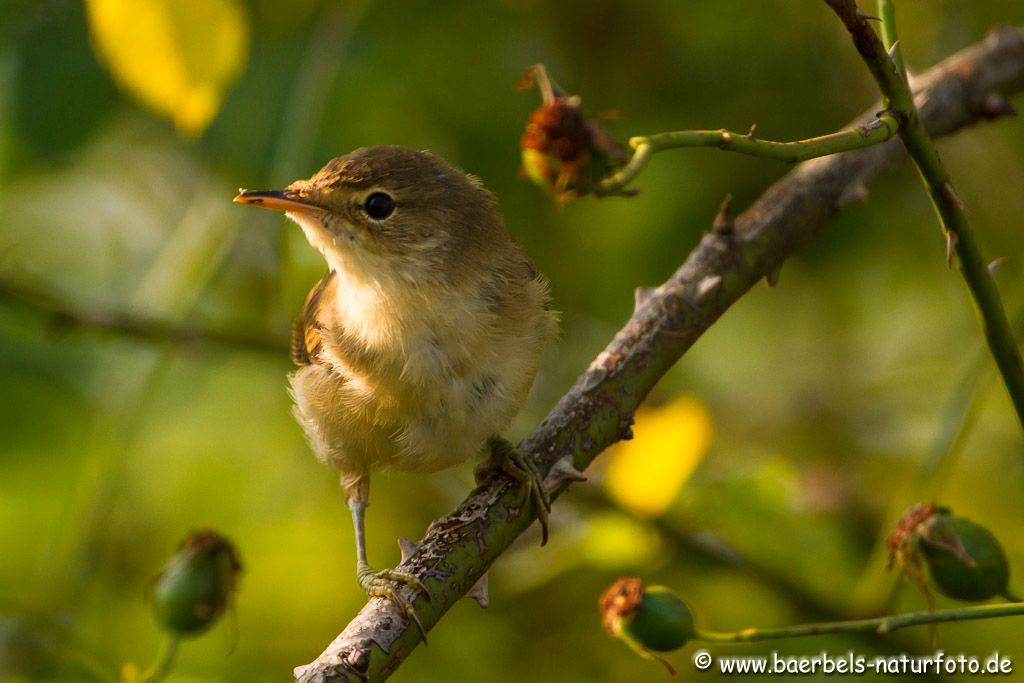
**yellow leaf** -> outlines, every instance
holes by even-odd
[[[172,119],[181,134],[198,136],[209,124],[219,110],[225,88],[235,79],[248,55],[249,24],[237,0],[86,0],[93,48],[107,64],[115,79],[125,90],[154,110]]]
[[[666,405],[651,409],[643,408],[637,411],[633,440],[619,443],[611,451],[611,456],[604,474],[604,485],[609,495],[625,509],[642,516],[656,516],[662,514],[674,500],[680,488],[693,472],[709,447],[713,432],[710,414],[699,400],[691,396],[683,396]]]

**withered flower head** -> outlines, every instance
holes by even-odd
[[[521,140],[522,173],[536,184],[551,193],[560,204],[574,197],[597,192],[599,181],[628,160],[628,150],[607,132],[597,118],[588,117],[582,110],[580,97],[565,95],[551,80],[543,64],[537,64],[528,69],[518,89],[526,89],[536,83],[542,94],[542,105],[533,111]]]
[[[663,586],[645,586],[638,577],[625,577],[614,582],[601,596],[599,603],[604,628],[613,636],[621,640],[643,657],[655,660],[663,664],[671,675],[676,676],[676,670],[663,658],[653,653],[678,649],[695,636],[694,618],[690,609],[674,592]]]
[[[932,602],[921,565],[926,565],[932,581],[939,593],[955,599],[970,601],[984,600],[1007,592],[1009,577],[1008,561],[1000,543],[988,529],[966,518],[953,515],[949,509],[930,503],[916,505],[910,508],[891,533],[888,540],[889,552],[889,569],[895,567],[914,582]]]

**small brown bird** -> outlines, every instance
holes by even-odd
[[[427,473],[458,464],[490,447],[491,463],[518,478],[534,501],[545,532],[549,500],[531,463],[499,436],[518,412],[532,384],[545,343],[554,333],[557,317],[550,309],[547,283],[508,232],[492,194],[477,181],[434,155],[396,146],[362,148],[333,160],[308,180],[300,180],[279,191],[241,191],[234,201],[284,211],[328,262],[329,271],[309,293],[292,333],[291,356],[300,368],[290,375],[295,414],[319,459],[338,469],[355,525],[358,581],[368,594],[387,596],[415,619],[411,606],[393,587],[394,580],[422,587],[413,575],[392,570],[374,571],[367,562],[363,524],[371,472],[389,469]]]

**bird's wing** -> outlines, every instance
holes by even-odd
[[[291,358],[295,364],[301,366],[314,363],[319,353],[322,341],[321,337],[320,308],[323,302],[331,300],[336,289],[336,279],[334,271],[329,271],[308,293],[302,310],[293,325],[290,349]]]

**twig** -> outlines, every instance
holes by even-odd
[[[835,133],[803,140],[787,142],[770,141],[753,137],[754,127],[746,135],[726,130],[698,130],[670,132],[630,138],[629,145],[634,148],[634,154],[628,163],[616,173],[601,182],[595,195],[608,195],[620,193],[626,185],[637,177],[653,154],[670,149],[701,147],[715,147],[724,150],[791,163],[867,147],[887,141],[898,133],[902,118],[892,112],[882,112],[876,119]]]
[[[895,6],[890,2],[883,3],[879,2],[879,9],[882,35],[885,46],[898,74],[905,80],[906,76],[905,66],[903,60],[895,27]]]
[[[907,122],[899,134],[916,165],[938,214],[947,240],[949,260],[954,250],[958,257],[962,274],[970,291],[988,343],[1024,430],[1024,364],[996,287],[971,230],[962,204],[953,187],[950,175],[943,165],[934,144],[922,123],[903,72],[891,59],[885,46],[858,10],[854,0],[825,0],[843,22],[853,39],[854,44],[877,82],[888,105],[907,114]],[[891,0],[879,0],[886,36],[893,41],[892,47],[896,47],[896,31]]]
[[[148,316],[141,316],[125,312],[95,307],[88,307],[64,301],[59,297],[31,288],[0,279],[0,303],[46,316],[55,330],[79,327],[91,328],[147,341],[185,345],[199,343],[207,343],[240,348],[278,355],[287,352],[288,344],[284,339],[276,339],[268,335],[248,334],[186,326]]]
[[[139,676],[139,683],[157,683],[165,678],[172,670],[179,642],[179,636],[168,634],[164,634],[158,653],[156,658],[150,667]]]
[[[816,234],[853,197],[864,195],[866,184],[901,158],[901,145],[891,142],[802,164],[771,188],[735,221],[734,231],[726,235],[707,234],[668,282],[641,297],[633,316],[548,416],[519,446],[546,471],[561,458],[570,458],[581,470],[614,441],[628,433],[633,411],[661,377],[726,309]],[[431,601],[410,589],[400,589],[415,605],[424,628],[430,629],[535,519],[532,510],[521,511],[519,490],[502,477],[474,490],[454,512],[432,523],[417,552],[398,566],[416,575],[428,586]],[[921,118],[933,135],[944,135],[986,117],[984,102],[993,92],[1006,93],[1024,89],[1024,33],[1002,28],[983,43],[948,59],[922,77],[929,103],[921,111]],[[386,599],[373,598],[315,661],[294,671],[300,681],[379,681],[393,673],[420,642],[419,634]],[[876,106],[858,122],[874,121]],[[716,287],[700,286],[718,278]]]
[[[924,611],[867,619],[831,622],[772,628],[749,628],[731,633],[697,631],[695,639],[708,642],[748,642],[841,633],[872,632],[882,634],[917,625],[1024,615],[1024,604],[1018,603],[963,607],[939,611]]]
[[[721,538],[695,533],[680,526],[678,521],[662,516],[646,520],[672,548],[673,557],[685,557],[687,561],[703,564],[709,563],[719,569],[732,571],[741,574],[778,595],[804,618],[838,621],[848,616],[850,611],[838,607],[817,594],[805,580],[789,571],[778,569],[745,554]],[[595,487],[589,487],[573,493],[574,503],[581,499],[585,504],[584,513],[597,509],[615,509],[625,516],[629,513]],[[910,649],[913,641],[907,640],[893,643],[897,649]],[[866,645],[867,637],[862,636]]]

